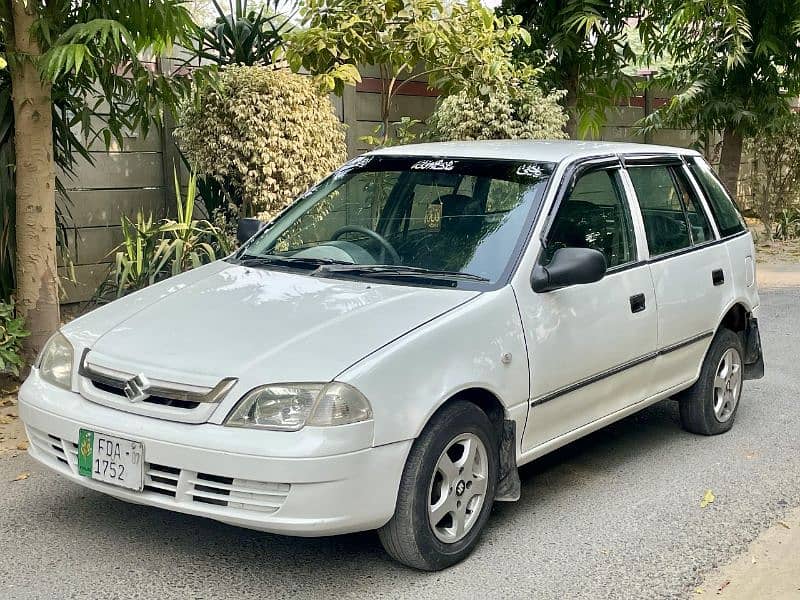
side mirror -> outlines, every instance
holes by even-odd
[[[264,224],[262,221],[256,218],[240,218],[237,227],[237,240],[240,245],[247,241],[257,233]]]
[[[607,271],[605,256],[599,251],[587,248],[559,248],[554,254],[549,264],[545,266],[537,265],[534,269],[531,276],[531,285],[534,291],[538,293],[545,292],[576,284],[586,284],[601,280]]]

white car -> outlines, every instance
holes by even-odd
[[[719,434],[732,428],[744,379],[763,376],[753,242],[737,209],[704,160],[695,151],[666,147],[603,143],[506,141],[412,145],[379,150],[352,160],[298,200],[229,257],[162,282],[96,310],[64,326],[46,345],[19,394],[32,457],[78,484],[125,500],[276,533],[315,537],[377,528],[386,550],[400,562],[426,571],[444,568],[462,559],[474,548],[495,501],[520,498],[518,466],[667,397],[678,398],[683,427],[699,434]]]

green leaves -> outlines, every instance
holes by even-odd
[[[509,17],[498,17],[478,0],[454,3],[430,0],[305,0],[301,6],[302,26],[287,36],[286,59],[294,71],[304,70],[317,74],[322,89],[340,91],[344,85],[352,85],[358,81],[356,66],[369,64],[378,66],[387,77],[386,99],[392,97],[407,79],[421,80],[448,92],[481,85],[488,80],[493,86],[510,81],[518,74],[511,54],[516,45],[530,43],[530,34],[519,26],[519,21]]]
[[[800,48],[797,43],[798,25],[800,21],[800,4],[791,0],[664,0],[658,4],[660,10],[650,15],[648,27],[642,28],[643,40],[650,55],[655,57],[669,55],[673,65],[659,73],[655,81],[662,88],[682,90],[669,105],[658,110],[659,115],[651,117],[645,125],[652,126],[657,119],[664,126],[689,127],[703,135],[708,131],[732,129],[745,137],[756,134],[777,118],[790,112],[788,99],[800,93]]]
[[[15,376],[19,375],[19,371],[23,364],[21,355],[22,347],[22,340],[31,334],[25,327],[23,318],[17,315],[13,297],[8,302],[0,301],[0,372],[5,373],[11,372]]]
[[[229,4],[227,11],[216,1],[212,1],[218,15],[214,24],[207,28],[198,28],[193,36],[193,45],[195,56],[219,65],[239,64],[251,66],[272,64],[282,49],[284,35],[293,29],[291,22],[294,14],[280,14],[286,4],[280,0],[269,0],[256,11],[247,9],[247,2],[237,0],[235,5]]]
[[[226,193],[227,204],[232,202],[241,216],[261,216],[265,219],[275,214],[346,160],[344,132],[327,94],[321,94],[309,77],[292,73],[285,69],[257,66],[226,66],[219,71],[216,87],[198,86],[194,101],[182,105],[175,134],[189,162],[207,182],[213,178]],[[360,77],[351,64],[341,65],[340,77]],[[335,85],[336,80],[329,74],[329,83]]]
[[[559,103],[564,93],[544,95],[534,82],[516,87],[502,87],[490,90],[485,94],[469,90],[465,90],[441,99],[428,124],[433,138],[440,141],[459,140],[510,139],[557,139],[565,137],[564,128],[567,117]]]
[[[193,211],[196,199],[196,176],[191,174],[186,195],[182,197],[178,177],[175,171],[176,205],[178,220],[165,219],[160,222],[154,222],[152,215],[147,217],[139,212],[135,222],[125,217],[121,221],[123,241],[114,252],[114,261],[106,279],[97,290],[96,298],[101,301],[110,301],[166,278],[213,261],[219,256],[223,256],[231,252],[226,234],[206,220],[193,220]]]

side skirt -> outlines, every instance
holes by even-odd
[[[688,381],[661,392],[651,397],[629,406],[550,440],[533,448],[522,454],[517,459],[517,465],[521,466],[545,455],[567,444],[619,420],[624,418],[677,393],[691,386],[693,382]]]

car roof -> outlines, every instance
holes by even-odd
[[[645,155],[680,155],[699,156],[699,152],[684,148],[646,144],[596,141],[554,140],[493,140],[489,141],[459,141],[412,144],[379,149],[368,153],[370,155],[475,158],[505,159],[550,162],[560,162],[566,159],[574,159],[596,156],[640,154]]]

